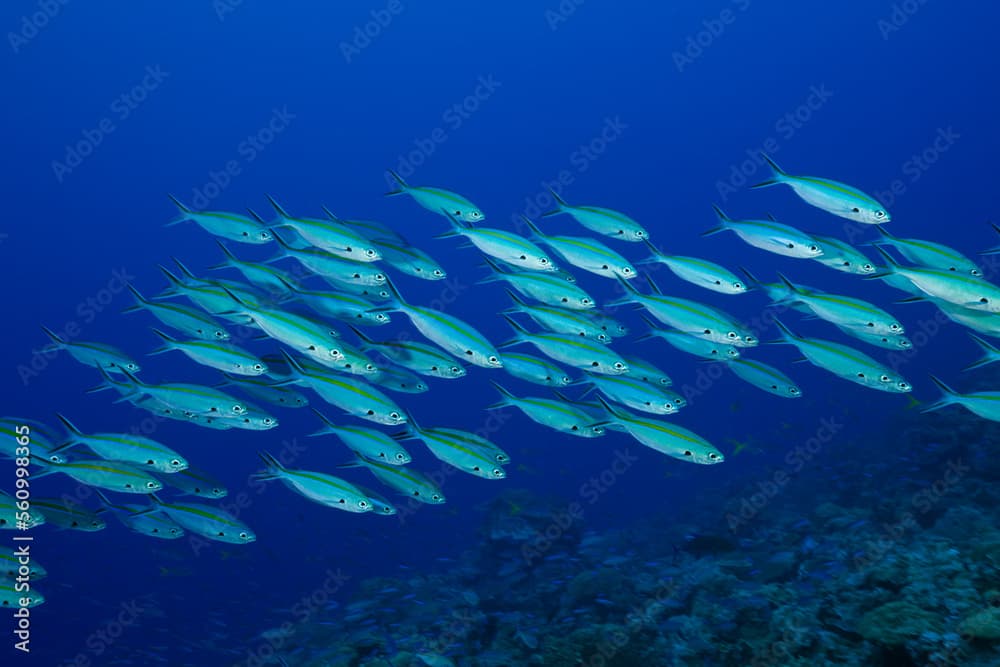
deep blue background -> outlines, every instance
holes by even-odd
[[[464,289],[451,309],[499,342],[510,332],[494,314],[507,303],[499,285],[473,286],[483,274],[476,252],[430,237],[447,229],[444,221],[404,198],[385,199],[384,168],[394,167],[440,126],[447,136],[409,177],[412,183],[442,186],[466,194],[502,227],[564,169],[572,173],[567,199],[621,209],[644,223],[662,249],[750,267],[770,280],[778,267],[796,280],[890,305],[897,292],[809,263],[764,255],[730,235],[698,237],[713,221],[710,204],[718,201],[734,216],[774,215],[804,229],[843,238],[859,229],[804,204],[783,187],[761,192],[719,190],[743,161],[773,138],[775,159],[789,170],[841,179],[875,195],[899,179],[906,190],[889,204],[894,234],[940,240],[971,254],[997,241],[989,227],[998,139],[992,62],[985,61],[997,10],[930,1],[894,29],[891,2],[804,3],[584,2],[551,30],[553,3],[403,2],[399,14],[347,63],[343,45],[387,3],[243,3],[219,20],[211,2],[180,2],[168,7],[70,2],[29,42],[1,49],[5,79],[5,203],[0,281],[5,287],[3,413],[47,420],[64,411],[85,430],[127,429],[145,416],[128,405],[110,405],[108,394],[83,395],[94,375],[62,355],[25,385],[17,369],[46,341],[37,326],[82,325],[81,339],[113,342],[139,357],[155,346],[149,315],[119,315],[131,298],[120,293],[95,317],[78,308],[122,269],[148,294],[165,286],[156,266],[178,256],[199,273],[219,256],[211,237],[195,226],[163,227],[175,215],[166,192],[188,201],[233,159],[242,169],[209,207],[265,210],[267,191],[296,213],[318,215],[322,203],[344,216],[377,219],[393,225],[440,260]],[[585,480],[609,466],[617,447],[639,454],[642,462],[587,511],[588,526],[619,526],[639,516],[666,514],[699,494],[725,494],[726,483],[774,460],[811,434],[825,415],[848,415],[850,434],[879,432],[882,417],[903,409],[907,398],[870,392],[793,361],[792,349],[770,348],[752,355],[778,364],[798,380],[807,396],[793,404],[749,389],[728,374],[677,419],[731,452],[731,440],[753,440],[765,453],[736,455],[722,467],[696,468],[644,450],[620,435],[589,441],[554,436],[515,414],[494,438],[516,456],[505,483],[453,477],[447,484],[448,505],[423,509],[407,522],[327,511],[277,487],[258,497],[244,515],[260,536],[249,548],[212,547],[196,557],[186,542],[160,543],[127,533],[116,523],[100,534],[39,530],[36,551],[52,575],[40,586],[50,601],[34,613],[37,664],[53,664],[88,651],[85,641],[124,601],[155,592],[169,617],[146,616],[127,644],[166,645],[156,626],[176,632],[175,645],[208,641],[230,650],[289,617],[285,610],[320,583],[327,568],[342,568],[354,581],[408,565],[427,568],[474,545],[484,503],[505,487],[523,486],[571,501]],[[235,496],[256,467],[255,451],[312,431],[313,415],[283,411],[281,429],[268,433],[218,432],[170,422],[155,434],[226,481]],[[435,382],[429,395],[400,398],[424,423],[477,428],[494,396],[483,370],[456,383]],[[954,325],[903,368],[923,401],[934,397],[925,375],[930,369],[950,380],[978,351]],[[700,291],[661,272],[658,281],[669,292],[703,299],[750,320],[766,304],[760,292],[735,299]],[[658,361],[681,385],[705,367],[660,344],[627,341],[618,347]],[[107,116],[116,125],[94,152],[59,182],[52,165]],[[147,380],[208,381],[214,377],[177,355],[145,359]],[[269,122],[275,109],[287,109],[295,118],[250,162],[239,145]],[[147,67],[160,67],[167,77],[123,120],[114,101],[141,81]],[[609,117],[624,123],[625,131],[581,172],[578,149],[599,135]],[[347,455],[334,440],[310,440],[302,466],[329,470]],[[911,161],[949,127],[960,138],[915,180]],[[447,111],[475,92],[481,77],[501,84],[458,124]],[[38,4],[16,1],[3,6],[0,28],[17,34]],[[437,297],[442,285],[400,280],[408,299],[423,303]],[[891,307],[913,331],[933,311],[919,305]],[[73,487],[59,476],[39,481],[35,493],[54,496]],[[841,339],[834,329],[788,316],[796,330]],[[606,281],[584,275],[581,282],[606,301],[613,294]],[[808,113],[800,110],[817,88],[832,93]],[[549,229],[578,234],[569,217],[545,222]],[[228,630],[205,623],[211,610],[222,610]],[[241,257],[266,258],[272,250],[238,247]],[[619,248],[635,261],[646,253],[634,244]],[[425,470],[438,465],[413,442]],[[174,664],[194,664],[197,658],[171,653]],[[531,387],[503,380],[522,394]]]

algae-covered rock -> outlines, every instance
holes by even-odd
[[[975,639],[990,640],[1000,640],[1000,608],[992,607],[988,607],[972,614],[965,619],[959,627],[960,632]]]
[[[890,646],[900,645],[927,632],[942,632],[945,623],[938,615],[914,605],[907,601],[893,601],[871,610],[864,614],[858,626],[858,630],[862,636],[871,641]]]

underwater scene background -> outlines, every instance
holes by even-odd
[[[61,413],[81,431],[142,434],[172,448],[227,487],[225,498],[198,498],[167,488],[156,494],[164,502],[202,502],[236,515],[257,537],[237,545],[188,534],[170,540],[136,534],[105,509],[102,530],[61,529],[52,518],[29,531],[0,530],[0,548],[16,549],[15,535],[31,534],[31,559],[47,570],[28,620],[4,610],[4,664],[74,665],[996,665],[1000,632],[997,425],[958,406],[922,413],[941,396],[930,374],[962,392],[1000,390],[996,367],[964,368],[983,356],[976,341],[932,303],[896,304],[910,295],[886,283],[752,247],[733,234],[701,235],[718,224],[713,203],[734,219],[776,219],[801,230],[850,243],[882,267],[877,230],[808,205],[788,187],[750,188],[773,175],[761,151],[790,173],[837,179],[873,196],[892,214],[887,233],[946,244],[976,262],[987,280],[997,280],[995,217],[996,61],[991,44],[999,10],[987,3],[686,1],[655,3],[578,0],[496,3],[380,1],[354,3],[207,1],[161,5],[21,0],[4,4],[5,205],[0,231],[0,275],[5,286],[3,416],[43,423],[62,441]],[[173,332],[147,312],[122,313],[136,303],[128,284],[150,299],[171,287],[159,266],[182,276],[175,258],[199,278],[248,282],[234,269],[208,270],[225,259],[214,237],[193,221],[180,224],[168,193],[195,211],[256,212],[273,223],[269,194],[293,215],[379,221],[440,262],[448,278],[423,281],[380,263],[407,302],[435,308],[472,325],[496,346],[516,335],[500,313],[513,304],[478,250],[445,235],[456,224],[406,196],[383,196],[397,187],[389,168],[411,185],[445,188],[476,202],[487,226],[529,236],[525,215],[546,234],[599,237],[567,215],[541,217],[556,206],[550,187],[569,203],[608,207],[639,222],[660,252],[704,258],[771,283],[789,281],[876,304],[900,319],[913,346],[895,351],[866,344],[751,287],[747,294],[723,295],[679,279],[642,244],[603,238],[667,293],[732,313],[763,343],[780,339],[776,316],[796,334],[850,344],[905,378],[913,392],[877,392],[804,362],[789,344],[739,350],[791,376],[802,396],[779,397],[744,382],[721,363],[691,356],[646,333],[645,311],[605,305],[630,294],[618,282],[559,262],[609,315],[630,329],[608,347],[665,370],[687,405],[664,418],[711,442],[725,461],[701,466],[644,446],[612,423],[600,437],[582,438],[538,425],[516,408],[486,410],[501,399],[491,380],[518,396],[556,398],[551,389],[470,364],[460,379],[424,378],[426,393],[386,392],[422,427],[450,427],[483,435],[510,455],[504,480],[480,479],[440,460],[416,439],[402,443],[448,501],[429,505],[395,493],[364,469],[338,468],[356,458],[335,436],[308,437],[324,426],[311,407],[337,423],[403,432],[352,417],[298,385],[311,406],[294,410],[224,386],[278,419],[276,428],[220,430],[142,410],[113,391],[89,392],[103,377],[64,351],[48,351],[43,325],[65,340],[112,344],[141,364],[141,382],[218,384],[223,376],[177,352],[146,356],[164,343],[149,327]],[[338,512],[261,478],[261,451],[291,468],[325,472],[382,493],[397,514]],[[100,510],[95,489],[32,462],[30,496]],[[223,321],[236,343],[280,365],[283,346],[248,327]],[[374,340],[423,340],[404,313],[390,311],[391,323],[362,328]],[[615,421],[576,383],[559,390],[600,422]],[[264,262],[278,245],[223,242],[237,259]],[[273,264],[317,291],[331,287],[286,258]],[[2,459],[0,490],[14,494],[19,464]],[[150,505],[146,497],[107,492],[113,502]],[[302,302],[285,294],[280,308],[308,314]],[[323,318],[357,347],[347,322]],[[87,447],[73,446],[66,458],[88,460]],[[528,344],[499,350],[544,356]],[[628,284],[646,294],[652,287],[640,276]],[[527,316],[513,315],[523,328],[541,330]]]

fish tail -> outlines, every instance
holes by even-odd
[[[284,219],[290,218],[286,211],[282,208],[272,196],[266,193],[265,196],[274,209],[278,216]]]
[[[785,324],[776,318],[773,319],[781,334],[781,338],[779,340],[771,342],[774,344],[780,344],[784,343],[795,344],[798,338]]]
[[[314,407],[311,407],[312,412],[323,422],[324,426],[315,432],[307,435],[310,437],[315,437],[323,435],[336,434],[337,432],[336,425],[324,414]]]
[[[168,269],[161,265],[157,265],[161,271],[165,276],[170,283],[175,287],[181,288],[185,287],[184,283],[173,273]]]
[[[56,413],[57,417],[63,425],[69,432],[75,436],[83,436],[82,432],[66,417],[60,413]]]
[[[130,283],[126,283],[127,288],[136,300],[136,304],[126,308],[121,311],[123,313],[129,313],[141,311],[150,302]]]
[[[662,291],[658,286],[651,275],[647,274],[645,275],[647,282],[655,295],[662,295]]]
[[[266,480],[275,479],[282,477],[286,470],[275,457],[265,451],[261,451],[257,454],[264,464],[266,469],[263,472],[254,474],[255,479],[266,481]]]
[[[527,305],[526,301],[521,298],[517,293],[509,289],[505,289],[505,291],[512,300],[516,304],[517,308],[510,309],[510,312],[516,312],[522,307]]]
[[[701,236],[711,236],[725,231],[729,229],[729,224],[732,220],[718,205],[714,204],[712,206],[717,218],[719,224],[701,233]]]
[[[527,330],[507,314],[502,316],[515,330],[515,335],[513,338],[498,345],[499,348],[511,347],[524,341]]]
[[[47,335],[54,345],[58,347],[62,347],[66,345],[67,341],[54,332],[46,326],[42,325],[41,328],[46,335]]]
[[[377,342],[362,331],[353,325],[349,325],[349,327],[354,334],[361,340],[364,347],[369,348],[377,346]]]
[[[969,335],[985,354],[983,358],[963,368],[963,371],[966,371],[982,367],[996,362],[1000,357],[1000,350],[991,343],[973,334]]]
[[[409,308],[409,304],[402,296],[390,277],[386,276],[385,284],[391,295],[390,302],[391,307],[383,310],[405,310]],[[375,308],[376,311],[381,309]]]
[[[286,350],[282,348],[280,352],[285,361],[292,368],[292,375],[297,375],[301,378],[306,372],[299,362],[290,354]],[[295,384],[296,378],[292,378],[292,381],[285,381],[282,383],[278,383],[271,386],[283,386],[286,384]]]
[[[959,394],[937,377],[931,374],[930,378],[942,393],[942,397],[937,401],[923,408],[920,412],[928,412],[937,410],[947,406],[961,402]]]
[[[177,339],[162,331],[154,327],[151,327],[152,332],[159,337],[166,344],[161,347],[154,350],[147,355],[150,356],[161,354],[173,350],[177,346],[173,345],[177,342]]]
[[[766,180],[751,186],[751,190],[770,186],[780,184],[786,181],[788,176],[786,172],[779,167],[766,153],[762,152],[759,154],[769,166],[772,171],[772,178]]]
[[[329,209],[326,205],[322,205],[321,207],[327,217],[332,221],[341,224],[345,223]]]
[[[387,171],[397,185],[397,189],[385,193],[385,196],[395,196],[407,193],[409,187],[405,180],[393,170],[389,169]]]
[[[193,213],[193,211],[186,206],[170,193],[168,193],[167,196],[177,208],[181,215],[170,222],[166,223],[166,227],[177,225],[190,220]]]
[[[556,208],[550,211],[541,214],[541,217],[550,217],[564,212],[569,206],[565,200],[549,186],[548,190],[555,202]]]
[[[643,265],[659,263],[665,255],[647,238],[644,236],[643,241],[647,248],[650,252],[651,256],[638,261],[636,264]]]
[[[208,267],[208,270],[217,270],[227,268],[234,265],[238,260],[234,254],[230,251],[226,245],[216,238],[217,244],[225,256],[225,260],[217,264],[212,265]]]
[[[501,395],[501,400],[491,406],[487,409],[494,409],[506,407],[512,405],[513,400],[516,398],[511,392],[497,382],[492,380],[490,382]]]
[[[545,236],[539,228],[526,216],[522,214],[519,218],[523,221],[530,231],[529,238],[535,241],[545,241]]]

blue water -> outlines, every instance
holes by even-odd
[[[786,188],[747,190],[769,174],[755,155],[764,148],[788,170],[840,179],[879,197],[892,212],[894,233],[944,242],[972,256],[998,241],[989,227],[998,148],[990,44],[997,11],[983,5],[908,3],[619,2],[481,3],[244,3],[179,2],[160,8],[114,3],[9,3],[2,9],[4,33],[6,192],[0,251],[6,307],[4,326],[4,413],[53,422],[60,411],[86,430],[130,430],[148,415],[103,393],[84,394],[99,378],[64,354],[41,360],[41,325],[116,345],[140,359],[146,379],[212,383],[218,377],[178,354],[144,357],[157,344],[148,314],[121,315],[131,303],[123,278],[151,295],[167,287],[156,266],[177,257],[200,275],[220,258],[212,237],[195,225],[163,226],[176,215],[167,192],[199,208],[270,213],[264,193],[275,195],[293,214],[320,215],[323,204],[341,216],[382,220],[437,257],[452,277],[444,284],[399,278],[400,289],[415,304],[447,299],[447,309],[501,343],[511,331],[495,314],[509,303],[499,284],[476,285],[485,274],[478,251],[434,238],[448,223],[405,198],[386,198],[385,168],[395,168],[411,182],[459,191],[485,210],[488,224],[513,230],[513,216],[550,209],[545,186],[558,183],[569,202],[612,207],[642,222],[663,251],[701,256],[767,277],[781,270],[798,282],[875,301],[898,315],[914,334],[934,319],[928,305],[891,306],[899,292],[813,263],[768,255],[727,234],[705,238],[715,202],[735,217],[774,216],[799,228],[860,243],[875,233],[808,206]],[[450,568],[445,561],[477,546],[486,506],[505,488],[523,488],[565,504],[583,499],[586,529],[601,532],[653,517],[667,523],[705,498],[717,502],[777,470],[822,477],[817,467],[790,465],[785,457],[830,418],[844,425],[822,456],[835,458],[836,443],[866,439],[865,456],[890,468],[897,453],[886,426],[907,408],[908,397],[869,391],[795,360],[791,347],[771,347],[753,354],[793,375],[806,395],[788,402],[747,387],[727,371],[693,394],[677,421],[731,453],[737,441],[754,445],[719,466],[694,467],[644,448],[621,433],[586,441],[543,430],[512,410],[492,437],[515,458],[503,483],[454,474],[446,481],[447,505],[422,507],[405,521],[326,510],[274,484],[260,493],[246,481],[259,468],[256,450],[280,451],[284,440],[308,444],[301,467],[331,471],[349,455],[334,439],[305,439],[318,425],[310,411],[278,410],[281,426],[272,432],[215,431],[177,422],[158,424],[155,435],[228,484],[230,504],[247,493],[241,515],[259,534],[249,547],[214,544],[196,552],[189,541],[159,542],[128,533],[114,521],[100,534],[39,528],[33,548],[51,575],[39,584],[48,601],[33,612],[30,658],[12,650],[6,632],[4,664],[150,664],[133,651],[143,647],[173,666],[234,664],[259,633],[288,619],[291,607],[337,569],[350,579],[333,597],[342,603],[370,576]],[[477,430],[496,398],[483,369],[457,382],[432,381],[429,394],[397,397],[423,423]],[[929,371],[951,381],[980,353],[958,325],[948,325],[899,366],[922,402],[936,398]],[[715,370],[658,342],[633,342],[642,321],[622,310],[634,333],[615,347],[655,361],[671,375],[679,392]],[[704,292],[659,270],[656,281],[669,293],[702,300],[751,321],[765,313],[762,292],[732,298]],[[119,611],[138,599],[149,610],[115,642],[93,638]],[[596,495],[583,488],[626,450],[639,459]],[[830,326],[788,315],[795,331],[848,342]],[[54,497],[77,487],[60,475],[39,479],[32,492]],[[616,293],[608,280],[582,274],[580,283],[605,302]],[[581,230],[566,215],[544,221],[545,228],[571,234]],[[724,511],[701,517],[705,532],[725,529]],[[369,330],[378,339],[409,329],[401,316],[391,327]],[[872,492],[872,480],[860,474],[846,481],[861,495]],[[420,445],[411,443],[424,470],[442,468]],[[240,257],[266,259],[272,248],[238,246]],[[647,254],[641,244],[614,246],[635,262]],[[808,501],[808,495],[775,500],[789,512]],[[544,391],[503,377],[520,394]],[[361,470],[343,474],[373,486]],[[864,348],[885,362],[888,351]]]

